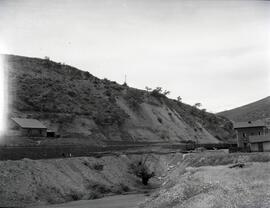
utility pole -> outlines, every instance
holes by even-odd
[[[124,85],[127,86],[127,75],[125,73],[125,76]]]

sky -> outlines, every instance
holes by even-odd
[[[181,95],[183,102],[193,105],[198,102],[202,103],[202,108],[206,108],[210,112],[217,112],[237,107],[270,96],[270,2],[264,1],[240,0],[236,1],[170,0],[57,0],[50,1],[34,0],[0,0],[0,53],[4,53],[43,58],[47,55],[52,60],[68,64],[89,72],[95,76],[112,80],[122,84],[127,75],[127,84],[132,87],[143,89],[147,86],[152,88],[159,87],[171,91],[169,97],[175,98]]]

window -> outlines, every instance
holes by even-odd
[[[260,131],[259,130],[258,135],[260,135]]]

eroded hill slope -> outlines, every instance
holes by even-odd
[[[205,112],[183,103],[175,100],[169,99],[164,95],[158,92],[149,92],[132,88],[104,79],[102,80],[95,77],[89,73],[64,64],[54,62],[47,59],[32,58],[10,55],[4,55],[5,63],[5,68],[8,72],[10,93],[12,100],[10,103],[10,116],[30,117],[39,119],[51,129],[60,133],[62,137],[82,138],[86,138],[94,142],[110,140],[141,141],[193,141],[201,143],[216,143],[232,139],[232,125],[227,119]]]

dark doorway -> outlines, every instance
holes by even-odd
[[[47,137],[55,137],[55,132],[51,131],[47,131]]]
[[[263,148],[263,143],[258,143],[258,150],[259,152],[263,152],[264,151]]]
[[[248,149],[247,148],[247,143],[244,143],[244,150]]]

